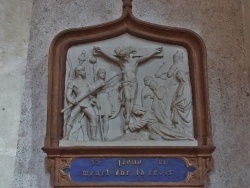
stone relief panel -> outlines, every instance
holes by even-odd
[[[69,48],[67,56],[65,82],[65,108],[61,111],[64,115],[64,137],[60,142],[60,146],[76,146],[80,145],[93,146],[197,146],[197,142],[194,138],[193,129],[192,97],[187,53],[186,49],[180,46],[170,45],[145,40],[126,34],[118,37],[102,41],[79,45]]]

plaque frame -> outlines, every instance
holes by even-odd
[[[169,187],[192,188],[196,187],[203,188],[205,185],[205,179],[212,166],[212,153],[215,148],[213,145],[209,111],[208,91],[206,63],[206,50],[204,42],[197,34],[190,30],[158,25],[139,20],[133,16],[132,9],[132,0],[123,0],[123,12],[121,17],[113,21],[99,25],[62,31],[52,41],[49,51],[49,66],[48,97],[47,120],[47,125],[45,141],[45,145],[42,149],[47,154],[46,165],[51,174],[52,183],[54,187],[130,187]],[[126,33],[136,37],[152,41],[181,46],[187,50],[189,59],[190,78],[192,89],[194,132],[194,136],[198,143],[198,146],[164,146],[152,147],[148,146],[138,147],[114,147],[96,146],[60,147],[58,142],[62,139],[63,133],[63,116],[60,112],[64,105],[65,75],[66,67],[65,63],[68,49],[73,46],[81,44],[113,38]],[[197,172],[189,177],[186,182],[176,183],[88,183],[78,184],[71,182],[69,178],[60,172],[61,168],[68,165],[71,160],[79,157],[83,158],[90,157],[97,158],[118,157],[122,158],[127,157],[137,158],[138,157],[173,157],[184,158],[190,164],[197,168]]]

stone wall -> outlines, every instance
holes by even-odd
[[[209,95],[214,143],[217,148],[214,154],[214,166],[206,187],[215,188],[247,188],[250,184],[248,176],[250,172],[250,147],[249,143],[250,130],[249,123],[250,117],[249,102],[249,71],[246,57],[242,1],[228,0],[222,0],[218,1],[210,0],[203,1],[197,0],[134,0],[133,9],[135,16],[143,20],[159,24],[190,29],[199,34],[204,40],[207,48],[209,88]],[[48,69],[47,62],[49,45],[55,35],[65,29],[98,24],[118,18],[121,13],[121,2],[117,0],[59,0],[34,0],[33,14],[31,22],[31,34],[25,80],[25,87],[22,105],[18,147],[15,170],[15,187],[45,188],[49,187],[49,175],[45,170],[44,155],[41,149],[44,140],[46,123]]]
[[[4,188],[8,188],[12,187],[14,167],[18,135],[18,127],[20,123],[21,110],[22,96],[24,85],[26,62],[29,38],[29,23],[31,15],[32,5],[33,0],[1,0],[0,3],[0,75],[0,83],[0,167],[1,171],[0,180],[0,187]]]
[[[247,60],[249,67],[249,71],[250,69],[250,1],[248,0],[244,0],[244,14],[245,22],[244,20],[245,26],[245,34],[246,44],[247,56]],[[249,76],[249,81],[250,79],[250,74]],[[250,86],[250,81],[249,84]]]

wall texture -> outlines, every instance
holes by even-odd
[[[247,175],[250,174],[250,146],[248,142],[250,134],[249,124],[250,120],[249,71],[246,57],[242,1],[228,0],[222,0],[218,1],[210,0],[203,1],[197,0],[134,0],[133,10],[136,17],[149,22],[190,29],[196,32],[204,39],[207,49],[208,61],[209,95],[214,143],[217,148],[214,154],[214,166],[206,187],[215,188],[247,188],[250,184],[250,180]],[[28,57],[28,65],[26,71],[24,95],[22,105],[18,147],[15,170],[15,187],[45,188],[49,187],[49,174],[45,171],[44,156],[41,150],[44,141],[46,122],[48,68],[47,63],[49,45],[55,35],[65,29],[98,24],[118,18],[121,13],[121,2],[116,0],[60,0],[34,0],[33,14],[31,22],[31,33]]]
[[[250,70],[250,1],[248,0],[244,0],[243,4],[244,6],[244,14],[245,22],[244,20],[245,26],[245,34],[246,44],[247,56],[247,60],[249,68],[249,72]],[[249,76],[249,81],[250,79],[250,74]],[[250,81],[249,84],[250,86]]]
[[[1,171],[0,180],[0,187],[4,188],[8,188],[12,187],[14,167],[18,135],[18,125],[20,124],[21,106],[22,96],[24,85],[25,71],[29,37],[29,23],[31,15],[32,5],[32,0],[1,0],[0,3],[0,75],[0,130],[0,167]]]

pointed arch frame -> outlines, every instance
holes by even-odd
[[[47,122],[47,127],[44,150],[48,156],[49,165],[52,169],[53,177],[60,177],[53,170],[57,164],[59,159],[65,157],[69,158],[76,157],[88,157],[92,156],[99,157],[108,157],[112,156],[119,157],[139,157],[159,156],[177,156],[181,157],[185,156],[197,159],[197,165],[200,169],[197,176],[199,177],[197,181],[190,185],[190,187],[204,187],[203,180],[207,171],[210,169],[211,154],[215,149],[212,141],[210,120],[209,111],[208,90],[207,79],[206,49],[203,40],[197,34],[190,30],[171,27],[162,26],[142,21],[134,17],[132,13],[132,9],[131,0],[124,0],[123,13],[121,17],[113,21],[104,24],[88,27],[66,30],[59,33],[52,41],[49,52],[49,66],[48,99]],[[63,114],[59,113],[64,106],[64,102],[66,59],[68,49],[72,46],[109,39],[119,36],[126,33],[136,37],[151,41],[174,45],[182,46],[187,50],[189,63],[190,74],[190,78],[192,89],[193,111],[194,129],[194,135],[198,142],[198,146],[194,147],[142,147],[88,147],[60,147],[58,142],[62,139],[63,133]],[[181,184],[179,186],[173,185],[171,187],[188,187]],[[53,183],[56,185],[56,178]],[[168,187],[164,184],[162,185]]]

